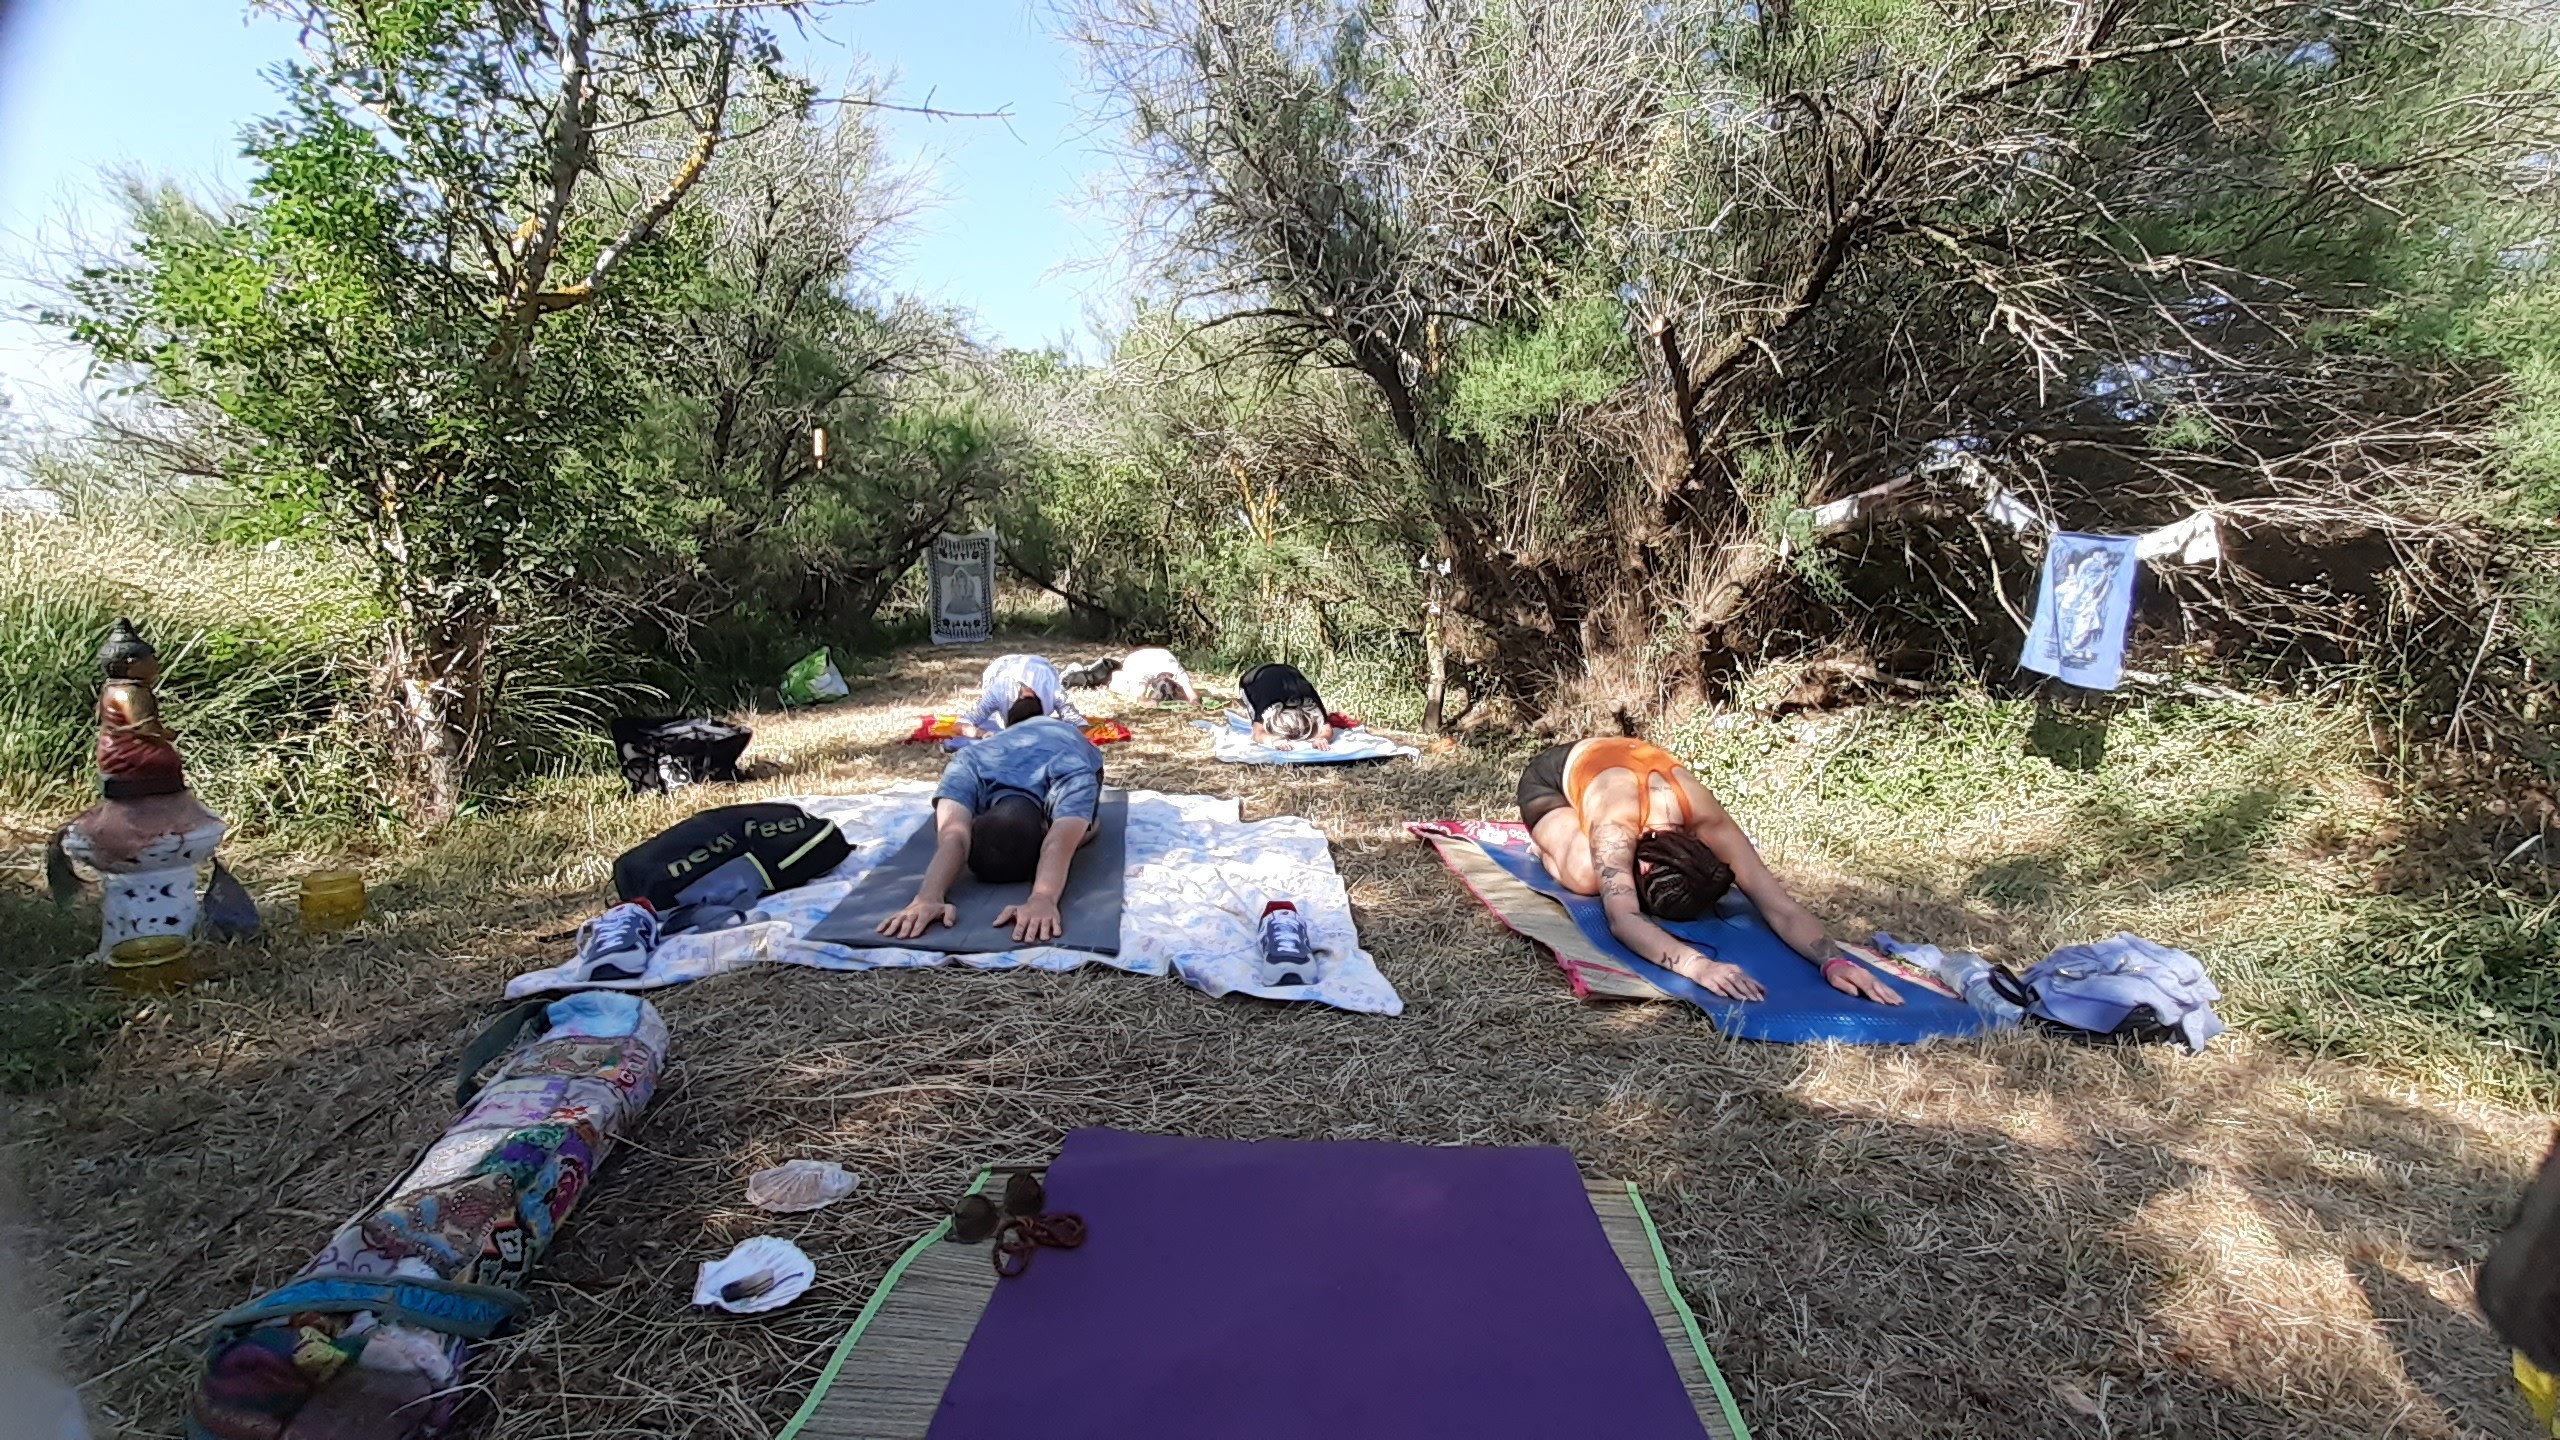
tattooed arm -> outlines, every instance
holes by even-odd
[[[1612,933],[1640,957],[1680,974],[1716,994],[1735,1000],[1758,1000],[1766,994],[1760,985],[1737,967],[1708,959],[1643,915],[1636,885],[1636,826],[1623,820],[1609,819],[1592,824],[1588,833],[1600,897]]]
[[[1710,798],[1692,832],[1722,859],[1733,872],[1735,886],[1753,902],[1772,931],[1792,949],[1819,968],[1826,982],[1840,992],[1896,1006],[1903,1001],[1890,985],[1844,953],[1819,920],[1794,899],[1764,863],[1748,839],[1720,804]]]
[[[1677,941],[1643,914],[1635,882],[1634,846],[1637,835],[1633,826],[1618,820],[1603,820],[1590,825],[1589,838],[1599,895],[1612,932],[1640,955],[1657,963]]]

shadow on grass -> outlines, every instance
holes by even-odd
[[[2061,709],[2047,701],[2039,701],[2027,738],[2028,750],[2062,769],[2084,774],[2096,772],[2104,762],[2109,720],[2105,713]]]
[[[2376,1434],[2455,1438],[2500,1433],[2515,1422],[2498,1343],[2459,1299],[2459,1266],[2486,1247],[2521,1176],[2501,1143],[2454,1120],[2359,1091],[2338,1102],[2306,1101],[2291,1063],[2053,1051],[2023,1039],[1905,1053],[1804,1052],[1764,1089],[1677,1098],[1632,1076],[1571,1141],[1589,1171],[1638,1177],[1748,1417],[1761,1434],[2152,1436]]]
[[[96,943],[98,919],[94,902],[57,908],[48,896],[13,883],[0,883],[0,981],[9,991],[0,1003],[0,1093],[21,1094],[48,1089],[85,1076],[92,1067],[95,1051],[121,1021],[128,1006],[126,999],[102,988],[84,965]]]
[[[2141,814],[2119,796],[2099,792],[2077,803],[2056,830],[2067,839],[1994,859],[1979,867],[1963,887],[1963,893],[2005,908],[2043,907],[2068,891],[2135,885],[2163,891],[2191,884],[2236,880],[2271,847],[2283,825],[2309,798],[2303,789],[2248,786],[2201,795],[2172,815]]]
[[[2251,999],[2259,1029],[2300,1049],[2374,1052],[2385,1035],[2418,1027],[2531,1056],[2536,1086],[2547,1086],[2560,1070],[2560,981],[2548,961],[2560,937],[2560,900],[2540,877],[2375,865],[2360,884],[2300,877],[2272,884],[2289,823],[2318,800],[2302,787],[2247,786],[2199,795],[2172,815],[2142,815],[2103,794],[2073,808],[2054,843],[1989,860],[1965,880],[1960,894],[2022,919],[2096,900],[2141,900],[2178,894],[2233,898],[2248,908],[2230,919],[2258,952],[2259,986]],[[2296,906],[2299,929],[2277,909]]]

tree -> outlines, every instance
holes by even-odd
[[[2495,250],[2516,166],[2557,135],[2550,34],[2534,9],[2416,0],[2232,7],[2182,0],[1934,5],[1911,0],[1472,1],[1416,7],[1341,0],[1086,0],[1075,22],[1130,130],[1140,218],[1156,234],[1173,296],[1209,325],[1255,321],[1257,344],[1362,376],[1418,467],[1474,658],[1533,691],[1589,681],[1656,704],[1707,685],[1763,653],[1795,592],[1775,532],[1802,502],[1885,479],[1943,440],[1974,444],[2070,519],[2158,522],[2143,509],[2213,498],[2358,511],[2413,447],[2356,438],[2426,431],[2399,422],[2446,397],[2388,357],[2351,364],[2331,342],[2391,304],[2391,258],[2425,245]],[[2143,406],[2095,415],[2086,402],[2115,375],[2142,374]],[[2245,466],[2153,439],[2195,438],[2197,427],[2249,441]],[[1886,594],[1863,623],[1889,624],[1925,607]],[[2070,467],[2037,466],[2056,444],[2077,446]],[[2158,428],[2164,407],[2193,415],[2184,432]]]
[[[880,165],[877,139],[855,106],[827,118],[766,127],[738,142],[670,238],[693,258],[681,305],[658,338],[641,417],[618,461],[634,484],[684,496],[695,518],[664,536],[677,542],[613,584],[657,635],[656,652],[705,659],[713,668],[770,675],[812,642],[862,627],[932,539],[990,496],[1005,473],[998,437],[978,408],[978,357],[950,317],[871,297],[868,251],[908,210],[909,186]]]
[[[1121,632],[1151,639],[1212,640],[1239,656],[1301,658],[1354,632],[1411,629],[1420,604],[1411,594],[1414,554],[1430,541],[1427,515],[1415,504],[1412,468],[1354,378],[1311,366],[1270,363],[1251,343],[1254,321],[1203,333],[1158,310],[1141,316],[1101,365],[1075,365],[1049,353],[1008,356],[996,394],[1026,456],[996,523],[1007,567]]]
[[[665,235],[749,110],[764,124],[798,117],[808,100],[759,22],[794,5],[673,0],[267,0],[303,28],[305,58],[283,72],[286,112],[253,128],[246,147],[258,171],[246,201],[214,215],[155,200],[139,207],[131,256],[82,273],[58,318],[108,366],[237,439],[225,472],[283,529],[310,529],[361,550],[391,618],[381,680],[395,748],[412,775],[422,816],[441,819],[457,807],[499,694],[491,654],[508,621],[574,576],[584,558],[649,525],[664,500],[597,461],[635,399],[646,319],[678,290]]]

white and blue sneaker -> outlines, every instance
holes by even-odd
[[[1266,906],[1261,922],[1260,984],[1269,987],[1313,985],[1319,979],[1307,924],[1292,901],[1272,901]]]
[[[616,905],[581,927],[578,938],[577,977],[580,982],[635,980],[643,974],[659,939],[659,922],[652,908],[641,901],[628,901]]]

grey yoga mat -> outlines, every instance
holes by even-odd
[[[935,851],[935,828],[929,817],[900,848],[883,859],[861,879],[853,893],[809,932],[809,939],[855,948],[899,948],[958,954],[998,953],[1027,948],[993,923],[999,912],[1029,897],[1030,881],[997,886],[980,883],[964,869],[947,898],[956,911],[955,925],[934,927],[916,939],[892,940],[877,933],[879,924],[912,900]],[[1127,792],[1106,789],[1099,805],[1097,835],[1075,855],[1060,904],[1062,934],[1045,945],[1112,955],[1119,953],[1126,864]]]

